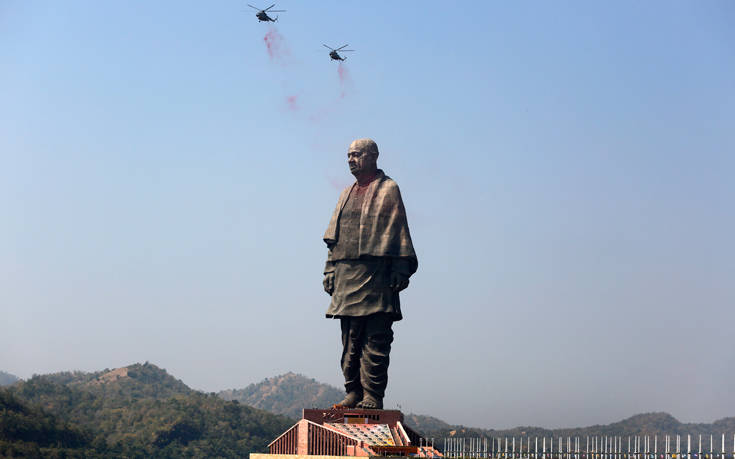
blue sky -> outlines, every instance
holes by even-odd
[[[0,1],[0,293],[0,369],[22,376],[71,369],[91,371],[148,360],[206,392],[239,387],[291,370],[340,386],[338,325],[322,317],[329,299],[320,288],[325,249],[321,238],[341,188],[351,182],[345,152],[353,138],[373,137],[381,149],[379,165],[400,184],[420,265],[402,299],[405,320],[397,324],[386,404],[460,423],[497,428],[519,425],[567,426],[611,422],[642,411],[667,411],[684,421],[709,421],[734,414],[732,325],[735,320],[735,186],[731,175],[735,164],[735,5],[731,2],[473,2],[457,5],[434,2],[279,2],[279,52],[269,57],[263,38],[272,26],[258,22],[244,2],[55,2]],[[321,43],[355,49],[343,66],[343,80]]]

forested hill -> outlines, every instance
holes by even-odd
[[[80,429],[58,420],[55,416],[37,407],[33,407],[19,399],[8,391],[0,390],[0,457],[16,457],[33,458],[47,456],[57,456],[67,453],[70,457],[79,456],[86,450],[90,452],[89,457],[101,457],[90,444],[90,435]]]
[[[13,384],[19,380],[20,379],[16,376],[12,374],[2,371],[0,371],[0,386],[7,386]]]
[[[329,407],[338,402],[345,396],[343,390],[316,381],[299,374],[290,372],[283,375],[268,378],[256,384],[252,384],[242,389],[233,389],[221,391],[217,394],[225,400],[236,400],[242,403],[274,413],[284,415],[294,419],[301,419],[303,408],[322,408]]]
[[[101,371],[89,373],[83,372],[65,372],[36,376],[29,381],[52,383],[78,389],[87,392],[108,397],[112,400],[121,398],[134,399],[148,398],[165,399],[175,395],[187,395],[195,392],[181,381],[175,378],[162,369],[148,362],[144,364],[135,364],[111,370],[107,369]]]
[[[228,402],[214,395],[195,391],[153,364],[146,363],[92,373],[70,372],[38,376],[17,383],[0,391],[14,410],[0,409],[0,457],[11,456],[8,452],[14,450],[32,451],[39,457],[51,457],[64,454],[68,457],[244,457],[250,452],[265,451],[267,444],[293,424],[291,420],[235,402]],[[67,435],[76,440],[65,443],[49,444],[39,441],[44,436],[23,437],[24,430],[13,427],[21,424],[18,412],[26,416],[27,425],[38,426],[59,436]]]

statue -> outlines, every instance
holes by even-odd
[[[393,339],[392,323],[402,319],[398,293],[408,286],[410,276],[416,271],[418,264],[410,236],[405,210],[397,183],[377,168],[378,148],[372,139],[357,139],[348,148],[348,166],[357,181],[342,192],[323,239],[329,250],[324,272],[323,288],[332,298],[325,317],[340,320],[343,346],[341,365],[345,380],[346,396],[340,405],[351,408],[382,409],[387,380],[390,350]]]

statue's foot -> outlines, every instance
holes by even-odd
[[[353,392],[348,392],[344,399],[337,404],[340,406],[350,408],[354,408],[362,398],[362,392],[351,391]]]
[[[368,409],[382,409],[383,407],[382,399],[377,399],[370,395],[366,394],[362,400],[356,406],[357,408]]]

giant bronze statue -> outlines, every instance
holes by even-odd
[[[347,156],[350,170],[357,180],[342,192],[323,239],[329,248],[324,273],[324,289],[332,298],[325,317],[340,319],[343,346],[341,365],[345,380],[346,398],[339,404],[346,407],[381,409],[388,378],[389,355],[393,338],[392,323],[402,319],[399,292],[408,286],[410,276],[417,270],[417,258],[413,248],[404,207],[398,185],[377,167],[378,149],[376,143],[369,139],[357,139],[349,147]]]

